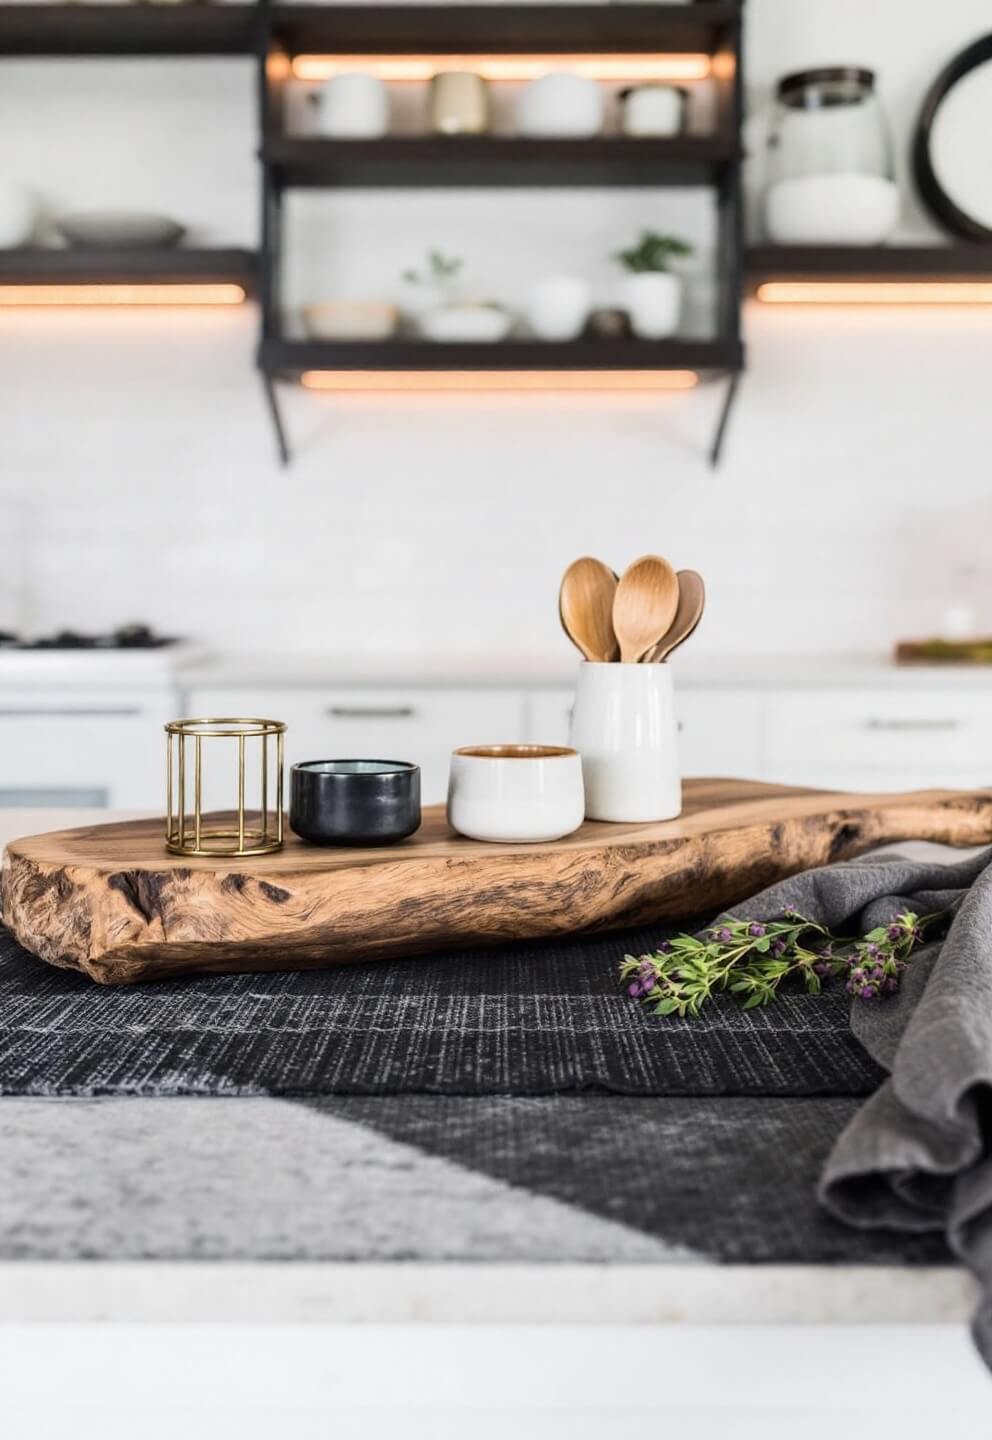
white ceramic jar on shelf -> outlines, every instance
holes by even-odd
[[[591,301],[591,290],[588,282],[579,276],[560,275],[544,277],[533,286],[526,315],[531,328],[538,338],[549,341],[566,341],[576,339],[582,332],[588,315]]]
[[[874,72],[855,66],[820,67],[789,75],[779,82],[776,112],[768,141],[768,183],[765,196],[765,225],[769,240],[779,244],[875,245],[888,238],[899,218],[899,192],[894,177],[892,149],[885,117],[876,94]]]
[[[602,90],[597,81],[565,71],[546,74],[528,84],[522,93],[518,114],[520,134],[531,137],[589,138],[602,132],[604,118],[604,102]]]
[[[321,88],[318,107],[319,129],[325,135],[338,138],[365,139],[381,138],[387,132],[389,115],[387,90],[384,82],[374,75],[354,72],[341,74],[328,79]]]
[[[675,818],[681,813],[682,801],[672,670],[665,664],[581,663],[571,726],[571,745],[581,753],[587,819],[616,822],[650,822]]]

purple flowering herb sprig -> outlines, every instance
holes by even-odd
[[[773,1002],[784,981],[798,979],[810,994],[819,994],[825,983],[839,978],[852,998],[867,1002],[895,992],[912,953],[939,922],[947,922],[947,911],[921,917],[908,911],[857,939],[841,939],[819,924],[789,909],[781,920],[767,921],[724,919],[700,936],[682,935],[663,942],[655,953],[638,956],[626,955],[619,974],[631,997],[650,1006],[656,1015],[697,1015],[716,992],[731,991],[747,1009]]]

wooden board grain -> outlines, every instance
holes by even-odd
[[[102,983],[123,983],[188,974],[298,969],[529,938],[618,929],[703,913],[713,913],[790,874],[897,840],[920,839],[970,846],[992,842],[992,791],[927,791],[896,795],[862,795],[798,789],[734,780],[686,781],[684,814],[674,822],[634,825],[588,822],[566,840],[542,845],[488,845],[453,835],[439,806],[426,808],[422,830],[397,846],[371,849],[316,848],[290,837],[279,855],[222,861],[171,856],[164,849],[161,820],[97,826],[25,838],[8,844],[2,862],[3,921],[27,949],[51,964],[80,970]]]

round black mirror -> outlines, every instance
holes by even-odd
[[[992,242],[992,169],[988,157],[988,138],[992,131],[992,35],[983,36],[953,58],[939,75],[927,95],[920,114],[913,146],[913,170],[920,197],[938,222],[955,234],[971,240]]]

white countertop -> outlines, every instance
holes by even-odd
[[[394,655],[387,657],[292,655],[221,655],[178,666],[177,674],[183,689],[290,688],[415,688],[432,689],[463,688],[570,688],[574,683],[579,661],[566,649],[547,655],[427,656]],[[882,655],[763,655],[709,656],[696,654],[677,657],[671,662],[677,684],[684,689],[754,690],[893,689],[908,691],[992,690],[992,667],[939,665],[899,667]]]

